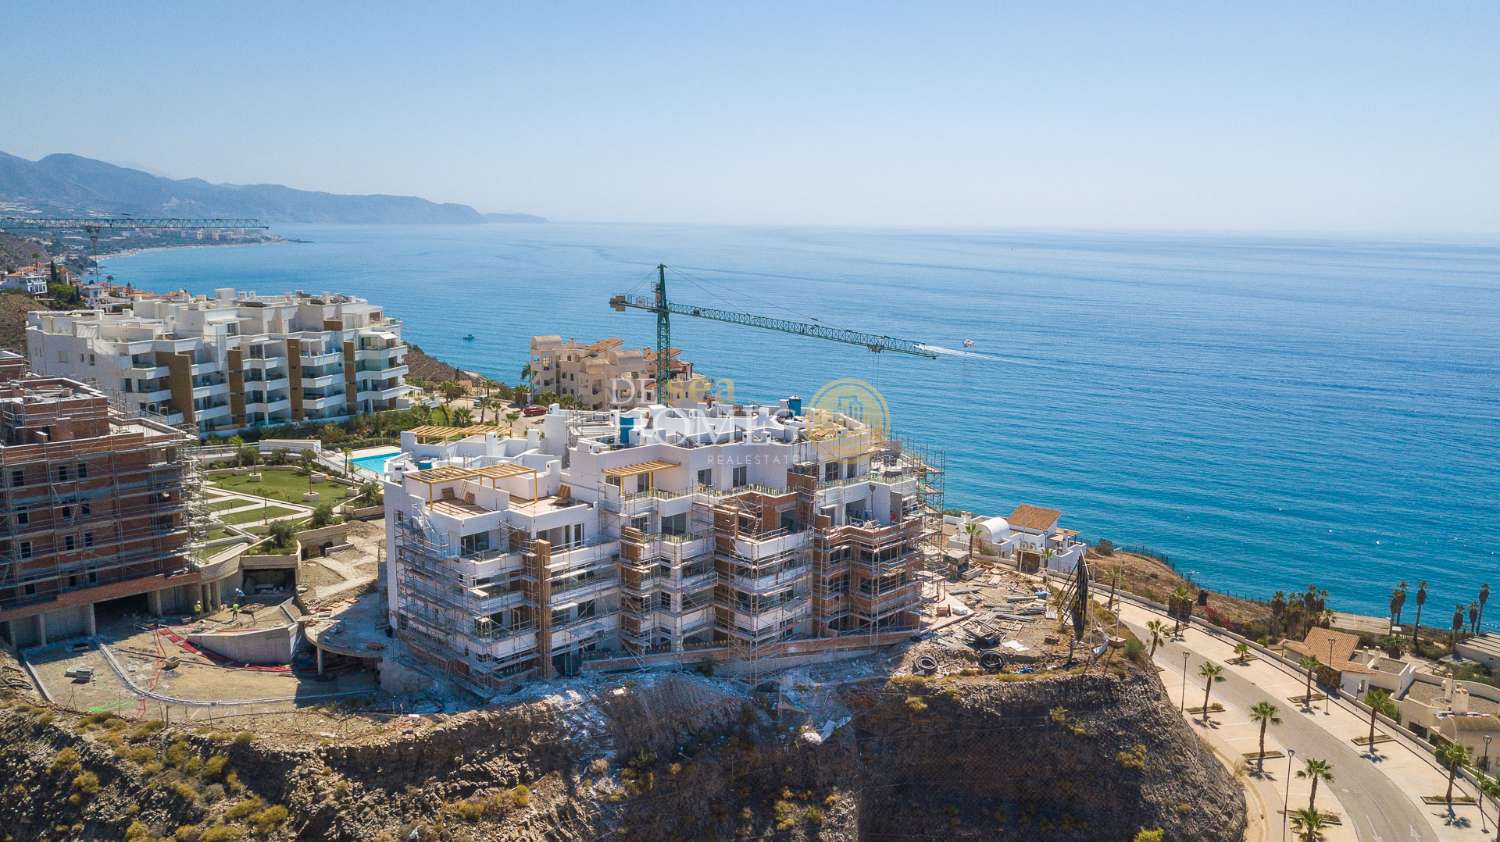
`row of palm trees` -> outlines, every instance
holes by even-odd
[[[1469,603],[1467,607],[1460,603],[1455,606],[1450,626],[1450,649],[1456,646],[1458,636],[1466,629],[1471,634],[1478,634],[1483,620],[1483,613],[1490,594],[1489,583],[1483,583],[1478,592],[1476,600]],[[1389,602],[1391,627],[1400,625],[1408,594],[1408,584],[1403,579],[1393,591]],[[1428,583],[1423,579],[1418,584],[1415,594],[1416,614],[1411,634],[1412,648],[1416,649],[1423,608],[1428,598]]]
[[[1333,780],[1332,765],[1324,759],[1306,758],[1295,777],[1311,781],[1308,806],[1292,813],[1291,821],[1305,842],[1314,842],[1328,825],[1328,818],[1315,808],[1319,782]],[[1438,762],[1449,772],[1444,799],[1451,813],[1456,777],[1462,769],[1472,769],[1472,758],[1467,747],[1449,741],[1436,750]],[[1397,714],[1397,705],[1389,691],[1377,688],[1366,693],[1365,701],[1370,710],[1367,746],[1371,759],[1377,758],[1376,727],[1380,715],[1393,720]],[[1278,706],[1268,701],[1260,701],[1250,708],[1250,719],[1259,725],[1257,775],[1264,775],[1265,739],[1268,727],[1281,724]],[[1479,807],[1483,814],[1484,798],[1500,799],[1500,778],[1476,772],[1481,796]],[[1222,673],[1222,668],[1208,661],[1200,667],[1200,675],[1207,676],[1205,701],[1208,697],[1207,691]],[[1310,660],[1314,669],[1318,665],[1315,658],[1303,658],[1305,668]],[[1497,823],[1496,842],[1500,842],[1500,823]],[[1205,720],[1208,708],[1205,702]]]

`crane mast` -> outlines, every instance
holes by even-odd
[[[671,368],[670,317],[672,313],[864,347],[873,352],[886,351],[927,358],[936,358],[938,354],[925,345],[909,340],[824,325],[789,320],[742,312],[670,302],[668,298],[664,264],[659,264],[654,296],[650,298],[618,294],[610,298],[610,306],[619,313],[631,308],[653,313],[657,316],[657,363],[655,376],[658,400],[664,402],[668,399]]]

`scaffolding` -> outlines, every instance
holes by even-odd
[[[17,379],[3,390],[12,400],[0,401],[0,504],[9,517],[0,518],[0,542],[8,546],[0,555],[0,612],[55,601],[66,593],[117,584],[149,576],[172,576],[190,572],[185,528],[182,441],[170,427],[121,417],[100,394],[71,381],[49,378]]]
[[[539,669],[540,640],[525,643],[523,637],[537,633],[538,583],[529,562],[536,553],[529,536],[512,530],[506,546],[486,551],[486,555],[519,554],[523,562],[481,582],[460,571],[459,563],[467,559],[439,537],[433,538],[421,513],[403,518],[396,528],[393,552],[397,553],[398,634],[415,657],[440,669],[450,681],[485,696]],[[492,614],[509,611],[510,621],[497,625]],[[496,653],[497,644],[508,640],[512,645],[502,652]]]

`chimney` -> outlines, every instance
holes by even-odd
[[[1454,691],[1452,702],[1452,710],[1454,714],[1461,715],[1466,715],[1470,713],[1470,694],[1465,688],[1459,688]]]

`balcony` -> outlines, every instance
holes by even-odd
[[[802,564],[770,574],[759,576],[750,576],[730,574],[720,576],[720,581],[739,591],[763,594],[789,587],[803,580],[811,570],[810,565]]]
[[[807,546],[811,533],[808,529],[790,533],[784,529],[778,529],[751,537],[735,537],[735,553],[746,560],[757,561],[796,551]]]
[[[300,353],[299,356],[303,367],[307,367],[340,363],[343,361],[343,355],[341,351],[335,351],[333,352]]]
[[[581,620],[576,620],[563,625],[555,626],[552,631],[552,647],[554,651],[586,640],[597,635],[617,630],[619,626],[619,614],[607,614]]]
[[[388,400],[398,398],[412,391],[412,387],[402,384],[376,390],[368,389],[365,385],[358,386],[357,399],[362,400]]]
[[[769,627],[795,623],[810,615],[810,601],[805,597],[800,597],[794,600],[769,608],[763,608],[759,613],[751,614],[747,606],[719,601],[719,605],[732,611],[732,625],[725,626],[725,630],[742,635],[757,634]]]
[[[304,389],[321,389],[343,384],[343,378],[341,373],[331,373],[329,374],[309,376],[305,375],[300,379],[301,384]]]
[[[553,585],[552,595],[553,599],[563,599],[569,602],[578,602],[590,600],[616,588],[620,584],[620,580],[614,576],[604,576],[595,578],[560,582]]]

